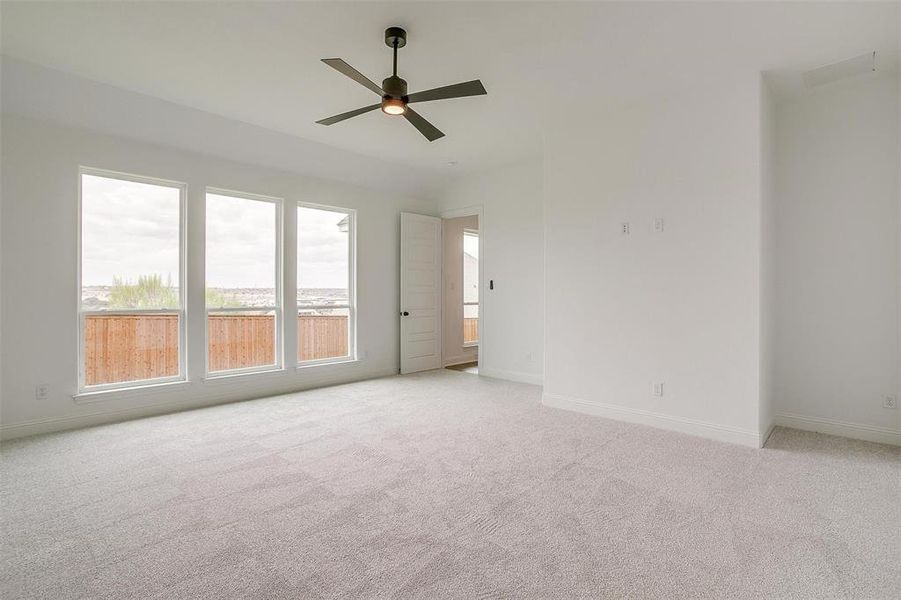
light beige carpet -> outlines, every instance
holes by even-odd
[[[7,443],[2,446],[2,598],[570,598],[899,598],[901,582],[901,449],[777,428],[766,450],[757,450],[541,407],[538,388],[442,370],[431,373],[378,380]]]

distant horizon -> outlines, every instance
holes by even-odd
[[[210,287],[205,290],[219,292],[223,297],[215,301],[250,308],[258,306],[274,306],[276,302],[275,288],[232,288]],[[348,304],[350,295],[348,288],[297,288],[296,295],[300,307],[319,305]],[[94,310],[101,310],[109,307],[110,299],[114,292],[114,286],[108,285],[98,285],[90,286],[84,285],[81,292],[81,302],[84,307]],[[176,285],[165,288],[176,292],[180,289]]]
[[[255,287],[208,287],[205,289],[226,290],[273,290],[276,288],[268,287],[263,288]],[[298,287],[297,290],[340,290],[345,291],[349,288],[343,287]],[[84,284],[81,289],[111,289],[116,286],[105,284]],[[179,289],[179,286],[175,285],[171,286],[163,286],[170,289]],[[126,282],[129,284],[132,282]]]

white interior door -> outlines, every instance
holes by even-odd
[[[441,331],[440,327],[441,313],[440,297],[441,291],[441,219],[410,213],[401,213],[401,255],[400,300],[401,374],[441,368]]]

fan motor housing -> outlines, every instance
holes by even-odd
[[[382,88],[386,95],[398,99],[406,97],[408,88],[405,80],[395,75],[393,75],[383,80],[382,84]]]

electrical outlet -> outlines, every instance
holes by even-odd
[[[659,397],[663,397],[663,388],[664,384],[661,382],[656,382],[652,384],[652,392],[654,396]]]
[[[47,399],[49,395],[49,384],[38,384],[35,388],[35,396],[36,400],[42,401]]]
[[[664,219],[659,217],[654,219],[653,227],[654,233],[662,233],[664,230]]]
[[[625,222],[621,223],[621,232],[624,236],[630,234],[630,225],[628,222]]]
[[[883,407],[887,409],[898,409],[898,397],[889,395],[884,397],[883,403]]]

